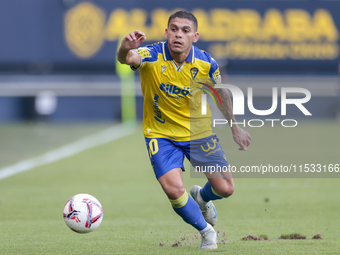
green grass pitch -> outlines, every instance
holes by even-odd
[[[340,184],[339,179],[333,178],[326,179],[308,178],[285,179],[279,178],[236,178],[234,196],[215,203],[218,214],[218,222],[216,228],[219,232],[221,241],[218,250],[211,251],[199,250],[200,238],[192,227],[183,222],[174,212],[155,178],[151,168],[140,126],[134,134],[113,142],[87,150],[77,155],[0,180],[0,254],[200,254],[205,253],[226,254],[337,254],[340,250]],[[340,163],[339,154],[339,124],[332,122],[309,122],[290,129],[265,127],[259,128],[247,128],[254,140],[246,153],[238,151],[228,129],[218,134],[231,165],[251,165],[263,163],[279,164],[302,163],[312,163],[331,164]],[[29,126],[0,126],[0,130],[6,142],[0,151],[8,160],[1,167],[44,152],[65,142],[90,133],[105,127],[105,125],[93,127],[76,126],[44,127],[56,136],[51,130],[60,130],[59,137],[49,143],[40,141],[48,138],[34,138]],[[63,221],[62,213],[64,205],[70,197],[79,193],[88,193],[94,196],[101,202],[104,212],[104,218],[100,227],[91,234],[78,234],[71,231]],[[187,172],[183,176],[188,191],[193,184],[204,185],[205,179],[190,178],[189,166],[186,161]],[[279,235],[297,233],[307,236],[305,240],[280,240]],[[268,235],[269,241],[241,241],[247,235]],[[322,239],[312,240],[314,234],[321,234]],[[173,247],[179,241],[181,246]]]

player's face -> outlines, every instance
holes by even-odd
[[[169,26],[165,31],[165,36],[168,40],[169,44],[169,47],[171,51],[178,54],[185,53],[189,53],[191,48],[192,43],[197,42],[199,37],[199,33],[196,30],[195,26],[193,22],[189,20],[184,18],[180,18],[176,17],[170,21]]]

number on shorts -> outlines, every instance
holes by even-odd
[[[158,143],[156,139],[151,139],[149,143],[149,149],[151,154],[153,155],[157,153],[159,149],[158,147]]]

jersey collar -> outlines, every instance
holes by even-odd
[[[165,61],[169,61],[173,60],[173,59],[170,54],[168,46],[168,41],[164,42],[163,43],[163,57]],[[190,52],[186,60],[186,62],[194,63],[194,47],[192,44]]]

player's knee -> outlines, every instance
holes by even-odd
[[[170,199],[174,200],[179,198],[185,193],[185,189],[184,185],[171,185],[163,187],[164,192],[165,192],[169,199]]]
[[[234,185],[232,184],[228,185],[226,185],[215,190],[218,195],[225,198],[228,197],[230,197],[234,192]]]
[[[234,192],[234,187],[229,187],[225,189],[221,192],[220,196],[224,197],[226,198],[231,196]]]

